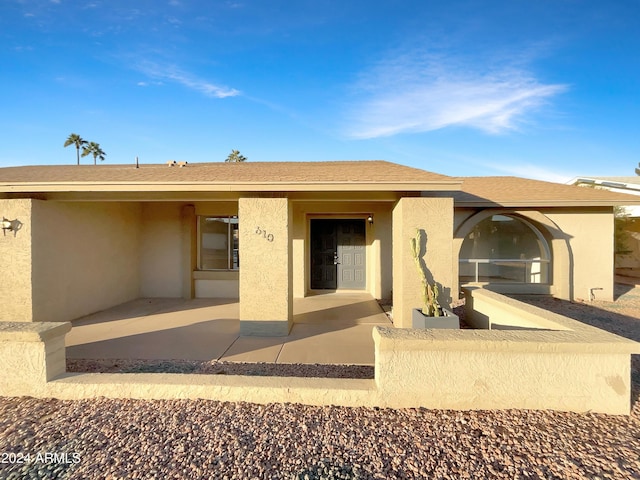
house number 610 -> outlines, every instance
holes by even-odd
[[[256,229],[255,233],[258,235],[262,235],[264,239],[265,239],[270,242],[273,242],[274,238],[274,235],[270,233],[267,233],[267,231],[262,229],[258,226]]]

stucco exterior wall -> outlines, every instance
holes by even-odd
[[[291,328],[293,319],[292,248],[291,236],[292,224],[292,209],[288,198],[240,198],[239,203],[239,241],[241,248],[240,289],[240,330],[242,335],[286,336]]]
[[[591,292],[597,300],[613,301],[614,292],[614,216],[611,208],[578,211],[572,210],[562,210],[542,211],[545,215],[558,225],[567,236],[571,257],[571,267],[568,280],[572,286],[571,299],[581,299],[589,301]]]
[[[220,298],[239,299],[239,271],[197,271],[193,273],[195,293],[194,298]]]
[[[138,203],[110,203],[76,202],[72,203],[34,200],[31,227],[32,240],[33,304],[33,321],[46,322],[66,321],[137,298],[139,294],[140,279],[138,265],[141,209]]]
[[[377,209],[374,214],[374,223],[371,227],[372,237],[371,242],[368,242],[371,260],[369,264],[372,268],[367,273],[372,288],[370,292],[374,298],[381,299],[390,299],[392,294],[393,284],[392,231],[392,212],[390,208],[385,206]]]
[[[452,295],[458,295],[451,290],[454,275],[452,242],[453,236],[453,199],[447,198],[406,197],[399,200],[393,210],[393,306],[394,326],[402,328],[411,328],[411,309],[422,306],[421,291],[421,280],[410,250],[410,239],[415,237],[417,228],[426,232],[426,252],[423,257],[428,271],[428,277],[441,285],[439,301],[442,306],[448,308],[452,300]]]
[[[3,273],[0,282],[0,296],[3,300],[0,304],[0,320],[7,321],[29,322],[33,320],[32,298],[31,233],[32,199],[15,199],[7,200],[1,199],[0,204],[0,215],[14,222],[18,229],[14,232],[8,231],[0,236],[0,256],[3,260]]]
[[[292,290],[294,298],[301,298],[305,296],[308,290],[308,280],[305,278],[309,276],[309,261],[307,258],[309,249],[308,244],[309,230],[307,225],[306,214],[307,207],[303,203],[296,202],[292,204],[292,228],[291,232],[292,252],[292,261],[293,265],[292,272]]]
[[[182,296],[183,281],[182,258],[181,203],[142,203],[139,266],[140,264],[140,296],[145,297],[164,297],[177,298]]]

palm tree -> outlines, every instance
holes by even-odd
[[[238,162],[242,162],[246,161],[246,157],[240,154],[241,153],[237,150],[232,150],[231,154],[225,160],[225,162],[233,162],[231,163]]]
[[[97,161],[98,157],[101,161],[104,161],[106,153],[101,149],[99,144],[95,142],[89,142],[88,145],[83,148],[82,157],[84,157],[90,154],[94,157],[94,165],[97,165]]]
[[[67,147],[71,145],[75,145],[77,152],[77,164],[80,165],[80,148],[88,143],[78,135],[74,133],[71,133],[64,144],[64,147]]]
[[[640,175],[640,168],[637,168],[636,167],[635,172],[638,175]],[[640,161],[638,165],[640,167]]]

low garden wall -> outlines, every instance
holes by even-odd
[[[438,409],[547,409],[580,412],[590,411],[614,414],[628,414],[630,410],[630,352],[640,352],[636,345],[593,339],[584,344],[570,332],[547,332],[468,330],[404,330],[379,327],[374,333],[377,348],[375,376],[380,398],[384,400],[383,406],[402,407],[420,406]]]
[[[441,409],[552,409],[565,411],[628,414],[630,410],[630,353],[640,353],[640,344],[581,323],[507,298],[494,292],[479,289],[466,292],[473,309],[466,314],[500,328],[490,330],[422,330],[376,327],[373,332],[375,347],[375,380],[143,373],[133,374],[69,373],[65,371],[64,336],[71,328],[70,323],[0,323],[0,362],[6,369],[0,380],[0,395],[76,399],[97,397],[154,399],[195,398],[261,403],[292,402],[314,405],[371,406],[398,408],[421,407]]]
[[[582,325],[563,316],[519,301],[487,289],[472,287],[464,287],[463,291],[465,295],[465,322],[476,329],[498,330],[502,329],[511,330],[523,329],[528,330],[570,330],[578,328]]]
[[[314,405],[373,406],[378,404],[374,380],[358,379],[306,378],[156,373],[66,373],[64,336],[72,328],[70,323],[47,323],[0,322],[0,364],[6,368],[0,379],[0,396],[15,396],[50,397],[62,399],[80,399],[97,397],[151,399],[211,399],[225,401],[244,401],[256,403],[293,402]]]
[[[640,344],[568,318],[481,288],[465,289],[466,299],[465,321],[481,329],[449,330],[413,330],[378,328],[374,333],[376,348],[375,378],[381,398],[390,398],[389,406],[423,406],[429,408],[475,409],[551,409],[581,412],[591,411],[616,414],[629,414],[631,403],[630,354],[640,353]]]

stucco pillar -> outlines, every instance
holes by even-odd
[[[5,231],[0,237],[0,257],[4,266],[0,286],[0,297],[4,300],[0,301],[0,321],[29,322],[33,321],[32,254],[32,237],[31,220],[33,213],[33,199],[2,199],[0,203],[0,219],[5,218],[11,221],[14,227],[14,231]]]
[[[273,336],[287,336],[292,325],[293,313],[292,252],[291,232],[292,224],[292,209],[288,198],[240,198],[239,205],[240,279],[239,284],[240,308],[240,331],[242,335]]]
[[[193,271],[196,270],[197,262],[197,238],[196,225],[197,219],[194,205],[184,205],[181,210],[182,263],[181,267],[182,271],[182,298],[187,299],[193,299],[195,295],[195,283],[193,277]]]
[[[395,326],[401,328],[411,328],[411,309],[422,306],[421,291],[421,281],[410,250],[410,239],[415,237],[417,229],[422,229],[426,234],[426,252],[423,258],[428,269],[427,276],[430,281],[435,281],[440,286],[439,303],[448,309],[456,292],[452,291],[453,279],[453,198],[406,197],[399,200],[393,210],[392,217],[393,239],[393,318]]]
[[[570,301],[573,301],[573,267],[569,251],[568,240],[561,238],[552,238],[551,243],[552,265],[551,279],[553,283],[553,293],[554,297]]]
[[[3,366],[3,373],[0,377],[0,395],[7,396],[41,396],[47,382],[65,373],[66,364],[65,336],[71,329],[71,322],[35,322],[31,323],[17,322],[0,322],[0,361]]]

